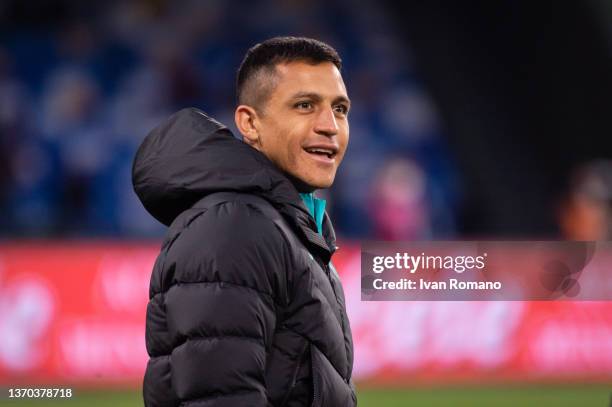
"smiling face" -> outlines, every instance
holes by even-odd
[[[246,142],[263,153],[282,170],[301,181],[313,189],[326,188],[332,185],[338,167],[344,156],[349,138],[349,127],[347,116],[350,105],[345,86],[339,71],[333,63],[325,62],[313,65],[306,62],[296,61],[276,65],[274,76],[274,87],[259,113],[253,107],[242,105],[236,109],[236,123]]]

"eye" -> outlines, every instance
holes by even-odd
[[[300,101],[302,102],[298,102],[293,106],[296,108],[302,110],[307,110],[312,108],[313,106],[311,102],[307,101]]]
[[[348,112],[348,108],[346,105],[342,104],[337,104],[339,105],[334,106],[334,111],[341,114],[346,115]]]

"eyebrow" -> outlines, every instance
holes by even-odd
[[[308,98],[318,102],[322,101],[323,99],[321,95],[317,93],[309,92],[298,92],[291,97],[292,101],[294,99]],[[349,98],[345,96],[341,95],[334,98],[333,103],[343,102],[346,103],[350,108],[351,102]]]

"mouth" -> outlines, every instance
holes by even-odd
[[[310,156],[318,161],[326,163],[333,163],[335,160],[335,156],[337,155],[338,149],[336,146],[332,145],[325,146],[321,145],[322,146],[312,146],[304,148],[304,149]]]

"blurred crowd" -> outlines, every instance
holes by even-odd
[[[586,241],[601,241],[612,240],[612,161],[600,159],[591,161],[576,167],[569,178],[565,194],[561,197],[557,210],[557,217],[562,237],[569,240]]]
[[[277,35],[306,35],[326,41],[335,47],[343,57],[345,82],[354,105],[350,114],[351,136],[348,153],[332,189],[320,193],[329,203],[339,234],[344,237],[398,240],[452,237],[455,233],[460,189],[452,158],[443,139],[437,111],[418,76],[407,45],[397,42],[389,17],[375,2],[365,1],[358,8],[344,0],[311,3],[304,1],[223,1],[154,1],[108,2],[93,13],[77,13],[56,23],[48,20],[43,28],[11,26],[2,30],[0,52],[0,182],[1,236],[11,237],[159,237],[164,229],[145,212],[132,191],[130,171],[135,150],[147,132],[168,115],[182,107],[197,106],[233,129],[234,79],[236,70],[246,50],[256,42]]]

